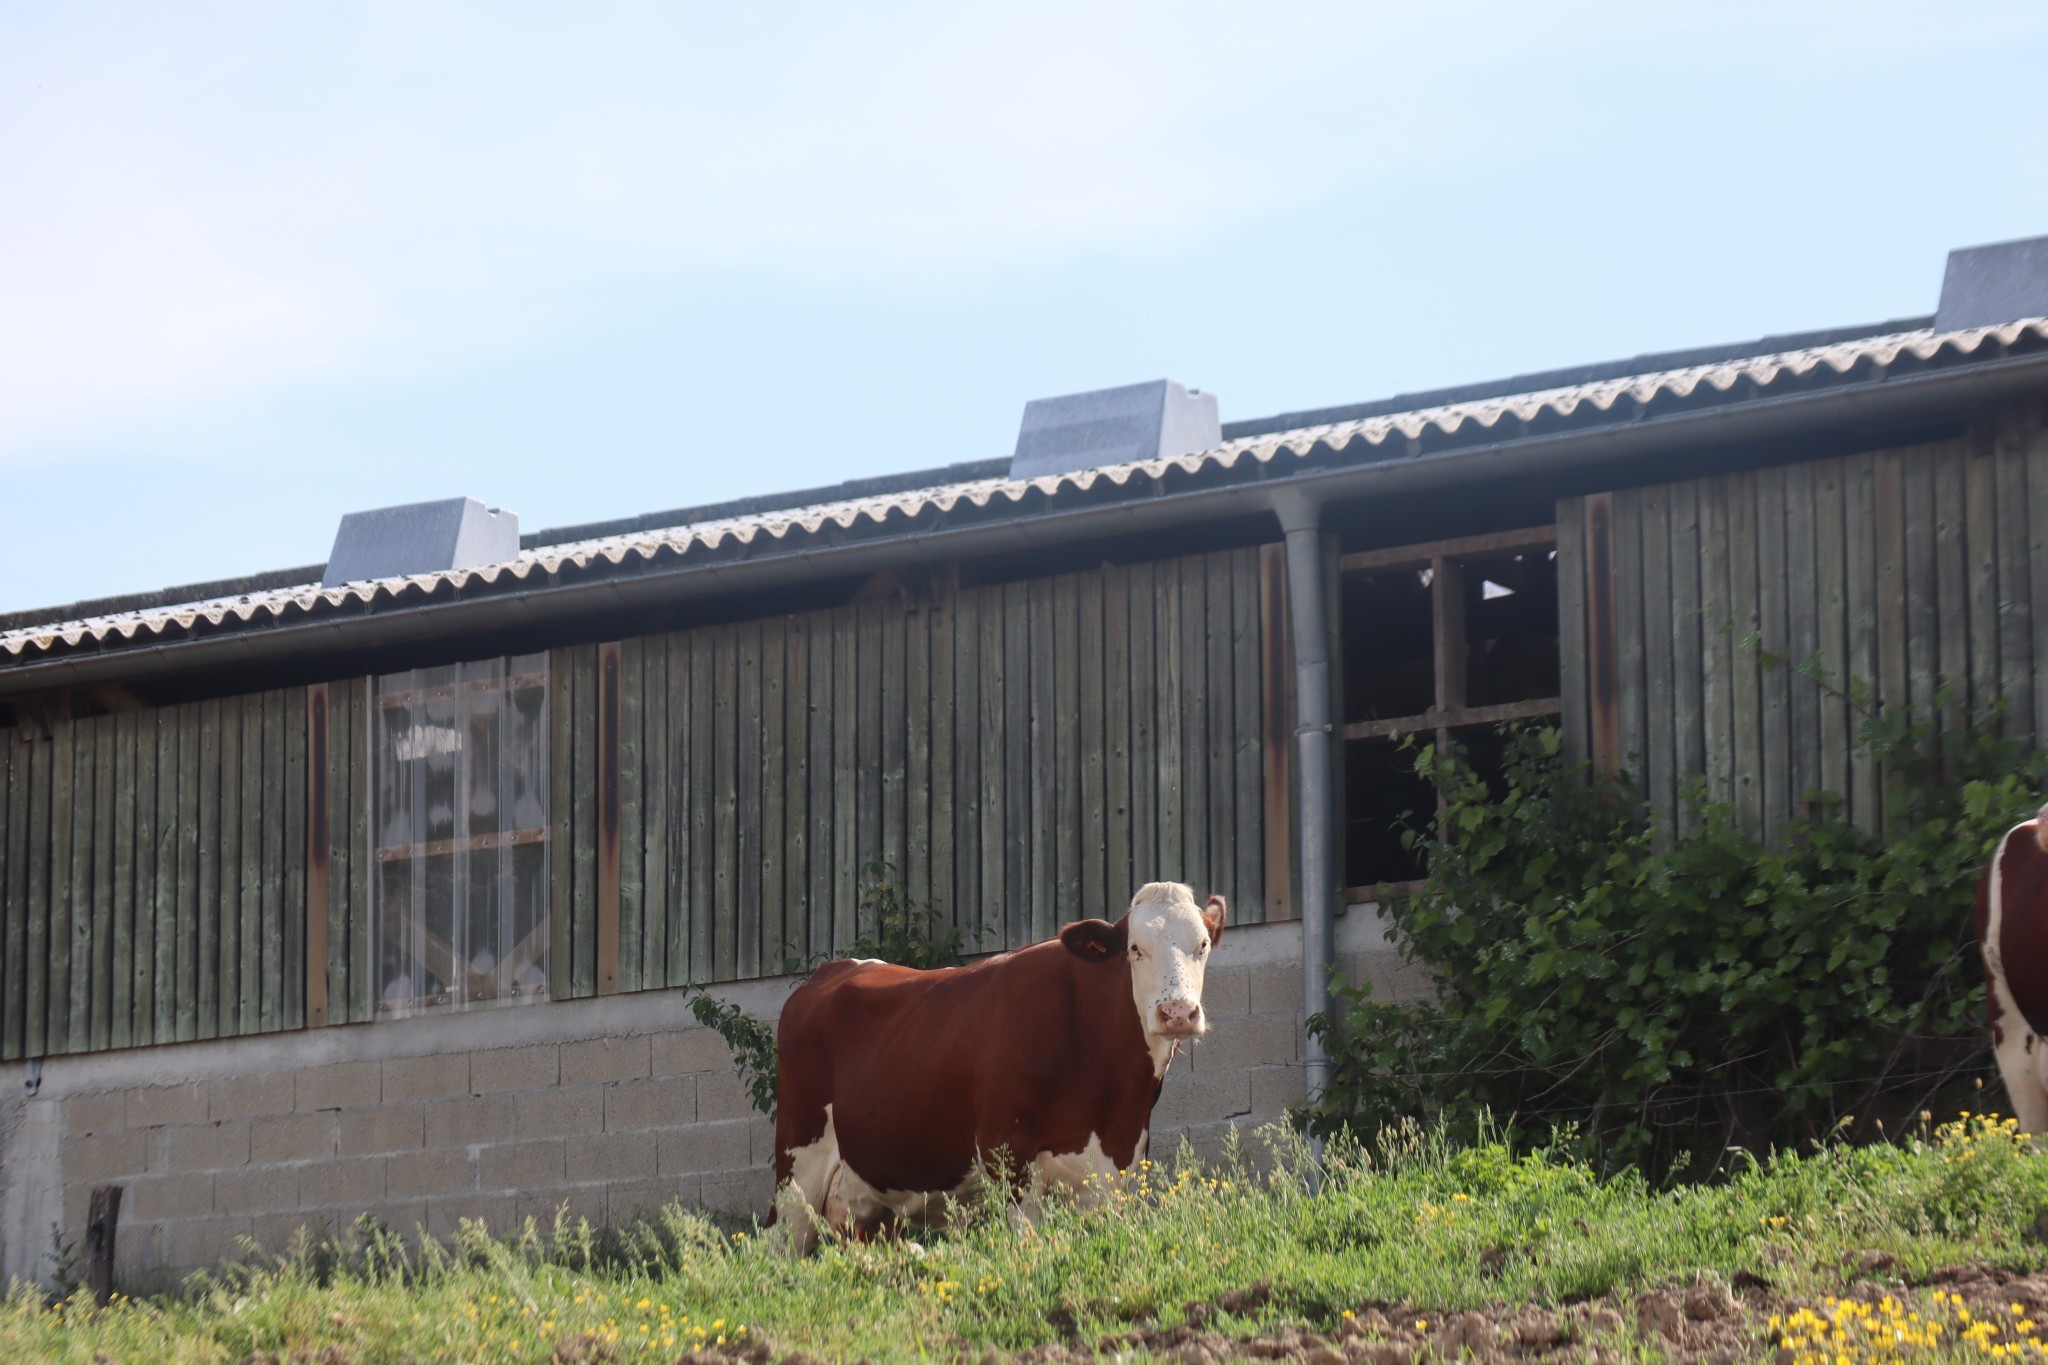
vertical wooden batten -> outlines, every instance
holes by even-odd
[[[329,687],[323,683],[307,687],[307,870],[305,903],[305,1023],[308,1028],[325,1026],[328,1022],[329,984],[329,878],[331,872],[329,814]]]
[[[1585,566],[1585,634],[1588,648],[1587,675],[1592,759],[1598,771],[1611,774],[1618,770],[1620,759],[1619,712],[1619,666],[1613,579],[1613,507],[1611,494],[1599,493],[1585,498],[1584,562]]]
[[[620,701],[621,645],[616,641],[600,646],[598,664],[599,705],[597,755],[599,857],[596,917],[596,993],[609,995],[618,989],[620,936],[621,798],[620,763]]]

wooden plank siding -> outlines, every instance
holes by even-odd
[[[303,688],[222,701],[202,701],[0,731],[0,1061],[303,1027],[307,788],[302,765],[309,738]]]
[[[1999,419],[1973,440],[1956,440],[1613,492],[1615,632],[1622,758],[1659,823],[1683,825],[1685,810],[1673,797],[1703,782],[1708,799],[1732,803],[1742,828],[1765,835],[1794,815],[1831,810],[1873,831],[1882,823],[1883,775],[1860,739],[1869,707],[1900,708],[1953,736],[1976,714],[1998,706],[2003,734],[2038,744],[2044,736],[2043,635],[2032,624],[2048,606],[2047,534],[2048,442],[2029,424]],[[1592,756],[1589,708],[1596,632],[1587,552],[1579,532],[1588,498],[1560,501],[1561,624],[1567,752]]]
[[[1256,548],[917,596],[898,596],[759,621],[690,628],[638,641],[620,675],[621,741],[638,755],[620,763],[621,990],[772,974],[842,949],[872,927],[859,910],[871,863],[892,863],[902,893],[938,909],[974,951],[1027,943],[1078,917],[1119,914],[1140,882],[1173,877],[1228,896],[1238,923],[1270,917],[1266,746],[1270,593]],[[585,954],[580,870],[598,859],[559,793],[556,809],[558,914],[579,927],[555,942],[568,957]],[[571,649],[553,655],[556,741],[600,734]],[[562,961],[553,969],[564,994],[582,993],[597,964]],[[573,782],[586,759],[579,743],[572,760],[555,754],[556,780]]]
[[[1272,800],[1276,772],[1284,782],[1288,671],[1269,656],[1286,631],[1272,547],[1252,547],[1166,561],[862,600],[840,608],[559,648],[550,653],[550,995],[563,998],[778,973],[841,950],[871,926],[860,906],[872,863],[894,864],[905,895],[938,908],[976,951],[1021,945],[1081,916],[1116,916],[1142,881],[1176,878],[1229,897],[1235,923],[1292,917],[1287,810]],[[0,731],[0,1059],[370,1021],[378,1016],[372,927],[371,756],[379,714],[367,677]]]

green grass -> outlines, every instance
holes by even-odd
[[[0,1360],[243,1361],[254,1351],[313,1360],[672,1360],[690,1346],[770,1342],[775,1359],[795,1350],[834,1360],[956,1358],[1183,1322],[1189,1304],[1210,1304],[1208,1330],[1245,1338],[1287,1322],[1330,1333],[1373,1304],[1434,1313],[1505,1304],[1558,1305],[1764,1270],[1783,1302],[1819,1304],[1867,1263],[1910,1285],[1941,1266],[1972,1262],[2029,1272],[2048,1263],[2031,1230],[2048,1207],[2048,1159],[1997,1122],[1977,1117],[1892,1146],[1828,1148],[1747,1165],[1722,1183],[1659,1190],[1633,1174],[1605,1180],[1558,1153],[1451,1144],[1438,1133],[1387,1133],[1368,1150],[1332,1147],[1319,1166],[1277,1133],[1279,1175],[1257,1176],[1243,1160],[1203,1171],[1190,1160],[1150,1167],[1089,1210],[1051,1207],[1029,1222],[988,1197],[952,1232],[865,1243],[830,1241],[809,1258],[791,1259],[759,1228],[729,1229],[677,1208],[626,1237],[564,1223],[501,1241],[469,1228],[451,1249],[409,1255],[395,1238],[356,1235],[341,1249],[306,1246],[195,1281],[179,1294],[94,1308],[80,1296],[52,1306],[23,1290],[0,1309]]]

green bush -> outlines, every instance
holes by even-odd
[[[1530,1138],[1563,1124],[1607,1167],[1637,1163],[1659,1170],[1719,1168],[1730,1149],[1802,1145],[1850,1123],[1862,1134],[1964,1100],[1988,1062],[1971,906],[1978,871],[2004,831],[2041,805],[2043,758],[1996,736],[1995,713],[1948,735],[1870,707],[1866,688],[1852,686],[1844,695],[1864,717],[1860,741],[1884,767],[1889,797],[1884,833],[1873,835],[1840,818],[1838,796],[1807,792],[1808,810],[1764,842],[1739,830],[1732,810],[1692,791],[1683,833],[1654,829],[1629,782],[1566,764],[1555,728],[1522,729],[1509,735],[1504,781],[1492,789],[1459,752],[1420,748],[1415,766],[1444,796],[1432,832],[1405,832],[1426,857],[1427,881],[1419,894],[1386,904],[1403,954],[1429,967],[1440,989],[1435,1000],[1396,1004],[1374,1000],[1367,985],[1340,985],[1336,1009],[1309,1022],[1333,1052],[1334,1080],[1306,1121],[1325,1131],[1427,1116],[1466,1126],[1489,1109]],[[1812,664],[1802,671],[1818,687],[1829,683]]]

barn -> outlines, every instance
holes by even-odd
[[[1139,882],[1173,878],[1228,896],[1234,927],[1209,976],[1214,1035],[1170,1073],[1155,1131],[1209,1148],[1312,1091],[1321,1066],[1301,1027],[1337,966],[1395,993],[1423,988],[1385,938],[1374,898],[1418,873],[1393,821],[1429,804],[1398,746],[1405,735],[1459,737],[1485,766],[1503,720],[1554,719],[1576,756],[1632,771],[1664,821],[1696,778],[1763,834],[1819,785],[1874,822],[1879,777],[1857,754],[1848,706],[1759,663],[1745,636],[1928,714],[1946,681],[1962,707],[2000,699],[2014,735],[2048,731],[2048,239],[1951,252],[1933,315],[1664,354],[1264,419],[1221,421],[1216,398],[1166,381],[1030,403],[1009,458],[541,533],[468,498],[347,516],[327,564],[0,617],[0,1277],[48,1278],[52,1237],[78,1238],[95,1185],[122,1185],[120,1274],[136,1287],[368,1212],[401,1229],[572,1212],[615,1222],[671,1199],[765,1210],[770,1143],[718,1037],[689,1018],[680,988],[695,984],[772,1017],[799,967],[856,939],[877,867],[983,950],[1027,943],[1078,917],[1116,914]]]

